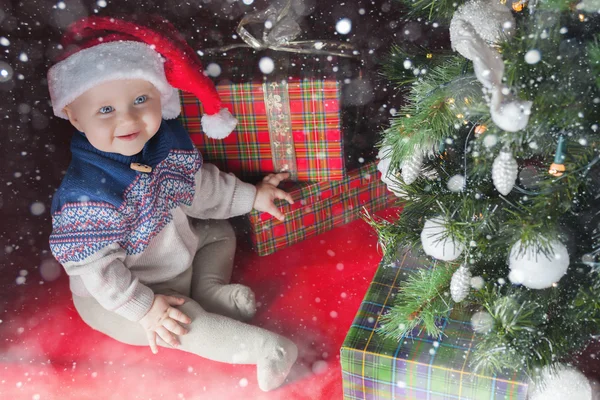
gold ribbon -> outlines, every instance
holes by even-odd
[[[273,82],[263,83],[264,102],[266,109],[273,163],[275,172],[290,172],[290,180],[297,180],[297,168],[289,105],[289,98],[287,81]]]

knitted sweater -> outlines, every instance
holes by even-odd
[[[255,186],[240,181],[235,176],[221,172],[212,164],[202,164],[202,157],[195,148],[183,126],[176,120],[162,121],[159,131],[146,144],[141,152],[132,156],[103,152],[93,147],[82,132],[75,132],[71,143],[72,161],[60,186],[54,196],[51,210],[53,230],[50,239],[50,248],[55,258],[62,264],[70,278],[70,289],[74,294],[87,297],[92,296],[104,307],[132,321],[139,321],[147,312],[153,303],[154,293],[147,285],[172,279],[190,267],[199,244],[195,226],[189,217],[204,219],[223,219],[249,212],[252,208],[256,192]],[[140,163],[153,167],[150,173],[139,172],[130,168],[130,163]]]

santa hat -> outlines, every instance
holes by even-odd
[[[142,79],[151,82],[161,94],[162,115],[163,119],[175,119],[181,111],[178,93],[178,89],[192,93],[202,102],[205,113],[201,120],[203,131],[210,137],[220,139],[226,137],[235,128],[237,121],[226,108],[222,108],[221,101],[213,83],[204,73],[199,58],[173,26],[165,20],[154,18],[151,27],[115,18],[92,16],[83,19],[71,25],[63,39],[63,52],[59,62],[52,66],[48,73],[48,83],[54,114],[59,117],[67,119],[64,108],[82,94],[93,87],[108,81],[122,79]]]

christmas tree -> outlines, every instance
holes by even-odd
[[[405,92],[406,103],[393,118],[381,141],[379,168],[389,189],[399,197],[404,208],[395,223],[367,216],[376,229],[388,260],[394,261],[405,248],[423,252],[434,260],[431,268],[423,268],[404,283],[378,333],[401,340],[414,329],[423,329],[433,336],[440,335],[440,321],[455,306],[472,313],[473,326],[479,337],[473,369],[491,374],[506,369],[524,369],[533,376],[544,367],[552,367],[568,360],[600,331],[600,131],[600,1],[596,0],[503,0],[405,0],[412,16],[449,26],[451,48],[444,52],[394,47],[385,69],[386,76]]]

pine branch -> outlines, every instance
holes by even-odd
[[[596,35],[593,41],[588,44],[589,64],[591,67],[593,72],[596,77],[596,84],[600,89],[600,35]]]
[[[457,7],[462,4],[464,0],[459,1],[445,0],[399,0],[411,8],[408,15],[411,17],[424,17],[430,20],[437,20],[439,19],[449,21],[454,13]]]
[[[437,323],[441,318],[446,317],[453,303],[448,293],[451,277],[456,269],[456,265],[446,264],[438,264],[429,269],[421,269],[411,274],[406,282],[404,282],[397,295],[393,307],[381,319],[383,325],[379,327],[379,332],[385,336],[399,340],[418,326],[422,327],[430,336],[438,336],[442,333]]]
[[[465,112],[466,104],[470,99],[480,94],[480,86],[470,71],[468,63],[455,56],[452,60],[430,70],[424,77],[413,84],[408,95],[407,103],[393,119],[390,127],[385,131],[382,145],[392,147],[391,169],[399,169],[403,160],[414,153],[416,146],[424,150],[436,149],[442,141],[456,132],[455,124],[463,122],[456,117]]]
[[[428,71],[454,58],[454,54],[451,52],[432,51],[423,47],[411,45],[410,43],[405,43],[401,46],[397,44],[393,45],[391,51],[384,64],[383,71],[384,76],[386,77],[398,87],[402,89],[406,88],[420,79],[423,71]]]

